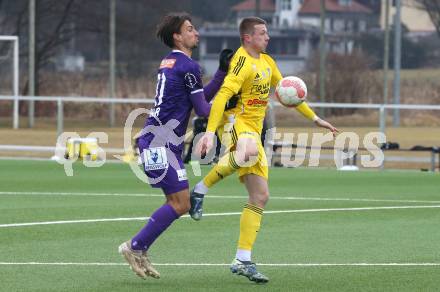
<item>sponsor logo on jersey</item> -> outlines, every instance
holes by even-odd
[[[176,59],[163,59],[161,62],[159,69],[168,68],[173,68],[176,61]]]
[[[258,107],[265,106],[266,106],[268,102],[267,100],[263,100],[256,98],[255,99],[251,99],[247,101],[247,105],[250,106]]]
[[[164,169],[168,168],[168,161],[165,147],[156,147],[152,148],[144,149],[143,154],[144,167],[146,171]]]
[[[257,82],[261,80],[262,78],[262,76],[258,73],[256,73],[254,80],[254,82]]]
[[[262,70],[256,73],[256,74],[253,81],[254,83],[259,82],[264,79],[269,78],[271,78],[271,72],[270,68],[266,68],[265,70]]]
[[[266,83],[264,84],[256,84],[252,86],[250,94],[259,94],[264,95],[269,93],[270,89],[270,83]]]

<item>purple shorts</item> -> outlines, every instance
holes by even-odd
[[[141,144],[139,146],[140,153],[144,171],[147,176],[152,187],[162,189],[165,195],[172,194],[189,188],[189,186],[186,171],[180,154],[172,152],[168,147],[155,147],[143,148]]]

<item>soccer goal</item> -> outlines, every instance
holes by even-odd
[[[15,98],[13,102],[13,128],[16,129],[19,127],[19,104],[18,100],[19,90],[19,41],[17,36],[0,36],[0,95],[14,96]]]

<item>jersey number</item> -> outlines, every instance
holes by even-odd
[[[159,106],[161,105],[163,101],[163,97],[166,79],[166,77],[164,73],[159,73],[158,76],[158,80],[156,88],[156,92],[155,107]]]

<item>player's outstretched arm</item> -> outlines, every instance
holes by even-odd
[[[316,116],[316,117],[315,121],[314,121],[316,125],[320,127],[325,128],[331,131],[334,137],[337,135],[335,134],[339,132],[339,130],[330,123],[325,120],[322,119]]]
[[[230,61],[233,55],[233,51],[229,49],[225,49],[220,53],[219,60],[219,68],[211,82],[202,89],[193,88],[196,90],[190,91],[190,99],[193,105],[195,111],[198,116],[204,117],[208,117],[210,113],[211,106],[209,103],[217,93],[222,85],[228,69]],[[201,78],[199,70],[194,70],[195,83],[191,83],[191,78],[187,78],[190,84],[186,84],[192,89],[199,81],[201,85]]]
[[[188,91],[190,100],[194,108],[196,115],[203,117],[208,117],[210,112],[211,106],[206,95],[205,89],[203,86],[200,67],[197,63],[193,63],[184,74],[185,87]],[[208,94],[214,94],[209,92],[213,90],[217,91],[220,87],[226,74],[222,71],[218,71],[215,76],[213,82],[208,86]]]
[[[234,71],[228,73],[220,89],[216,95],[210,112],[206,133],[198,143],[196,147],[197,154],[204,155],[211,149],[213,144],[214,134],[223,117],[223,114],[225,110],[225,106],[229,99],[238,93],[244,81],[249,74],[245,61],[246,58],[242,56],[239,58],[236,54],[231,62],[235,69]]]
[[[204,117],[208,117],[210,113],[211,105],[205,100],[205,96],[203,92],[204,91],[200,91],[190,95],[190,99],[193,106],[195,112],[197,116]]]
[[[204,91],[205,97],[207,102],[210,102],[214,97],[220,88],[228,71],[230,62],[232,57],[234,53],[231,49],[223,49],[220,54],[219,57],[219,65],[218,69],[210,83],[204,87]]]
[[[208,123],[206,132],[196,145],[196,153],[202,157],[212,148],[214,138],[215,134],[215,131],[221,120],[225,109],[226,104],[232,94],[226,87],[222,87],[213,102],[209,115]],[[192,102],[194,105],[200,102],[200,98]],[[194,107],[197,115],[197,110],[196,106]],[[203,101],[205,104],[206,102],[204,99]]]
[[[333,136],[336,136],[336,133],[340,131],[339,130],[333,126],[333,125],[326,121],[318,117],[315,113],[308,105],[306,102],[302,102],[301,104],[294,108],[298,111],[305,117],[310,120],[314,121],[317,126],[325,128],[330,130],[333,134]]]

